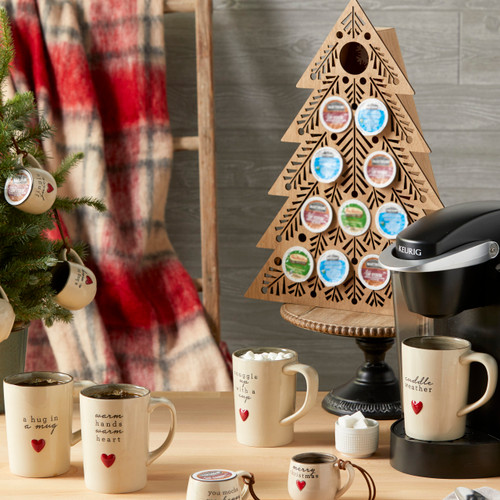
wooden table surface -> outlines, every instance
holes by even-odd
[[[72,448],[72,464],[69,472],[59,477],[38,479],[17,477],[10,473],[7,454],[4,416],[0,415],[0,498],[72,499],[81,498],[150,498],[184,500],[188,479],[191,473],[210,468],[242,469],[253,472],[256,478],[255,491],[261,500],[285,500],[289,498],[287,491],[287,475],[290,458],[295,454],[307,451],[329,452],[343,458],[334,448],[334,425],[336,417],[321,409],[321,401],[326,393],[319,393],[316,408],[295,424],[295,441],[289,445],[277,448],[250,448],[236,442],[232,393],[163,393],[175,404],[178,415],[178,428],[173,443],[166,453],[149,467],[148,484],[143,490],[123,496],[99,494],[86,489],[83,478],[82,449],[81,441]],[[377,500],[441,500],[460,485],[475,488],[487,486],[500,490],[500,478],[493,478],[469,480],[449,480],[415,477],[395,471],[389,464],[389,428],[392,421],[381,421],[380,445],[378,451],[371,458],[351,460],[370,472],[377,485]],[[352,486],[342,498],[348,500],[365,500],[367,496],[367,486],[359,473]],[[167,416],[161,408],[153,414],[151,446],[157,447],[162,440],[161,420]],[[80,417],[75,413],[75,429]],[[303,401],[303,394],[299,394],[297,402]]]

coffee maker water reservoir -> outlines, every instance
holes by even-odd
[[[500,201],[486,201],[461,204],[443,208],[415,222],[398,235],[395,244],[384,250],[380,256],[380,264],[391,270],[397,343],[401,368],[401,342],[410,337],[425,335],[442,335],[465,338],[471,342],[472,350],[488,353],[494,357],[500,368]],[[404,434],[404,418],[394,423],[391,429],[391,464],[395,469],[417,476],[445,478],[466,478],[500,476],[500,390],[497,386],[495,394],[487,404],[467,416],[467,429],[464,437],[453,441],[434,442],[411,439]],[[469,390],[469,402],[479,399],[486,386],[485,369],[474,362],[471,366]]]

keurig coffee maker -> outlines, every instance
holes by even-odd
[[[500,201],[486,201],[461,204],[443,208],[413,223],[397,236],[395,244],[384,250],[380,256],[380,263],[392,271],[392,280],[396,331],[401,362],[401,342],[410,337],[428,335],[441,335],[464,338],[471,342],[472,350],[487,353],[493,356],[500,368]],[[404,417],[391,426],[391,465],[398,470],[412,475],[442,478],[467,478],[500,476],[500,390],[497,386],[495,394],[487,404],[468,415],[465,437],[451,441],[421,441],[405,436]],[[486,384],[486,374],[484,368],[473,362],[471,369],[469,388],[469,402],[476,401],[483,394]]]

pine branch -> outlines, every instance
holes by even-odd
[[[9,76],[9,67],[14,57],[14,46],[12,38],[12,34],[6,10],[2,8],[0,11],[0,31],[1,29],[0,38],[0,81],[2,81]]]
[[[84,197],[76,198],[60,197],[58,196],[53,206],[55,209],[59,209],[68,212],[70,212],[81,206],[88,206],[93,208],[101,213],[105,212],[107,209],[104,203],[100,200],[96,198],[92,197]]]
[[[57,185],[59,188],[66,181],[71,169],[80,161],[82,160],[84,156],[83,153],[76,153],[65,158],[62,162],[60,166],[53,175]]]

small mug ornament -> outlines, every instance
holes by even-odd
[[[29,166],[24,166],[21,157],[20,161],[20,165],[6,181],[4,189],[4,197],[9,204],[27,213],[39,215],[49,210],[52,206],[56,198],[57,192],[57,185],[52,175],[41,167],[39,163],[30,153],[25,157]]]
[[[75,250],[64,248],[62,252],[62,260],[56,264],[52,273],[52,286],[56,292],[55,302],[67,309],[72,310],[76,310],[81,309],[88,305],[94,298],[97,290],[96,283],[96,278],[93,272],[89,268],[85,267],[81,259]],[[67,257],[71,257],[75,262],[70,261]]]
[[[0,303],[0,343],[7,339],[10,335],[15,319],[15,314],[7,296],[2,287],[0,287],[0,296],[1,294]]]

